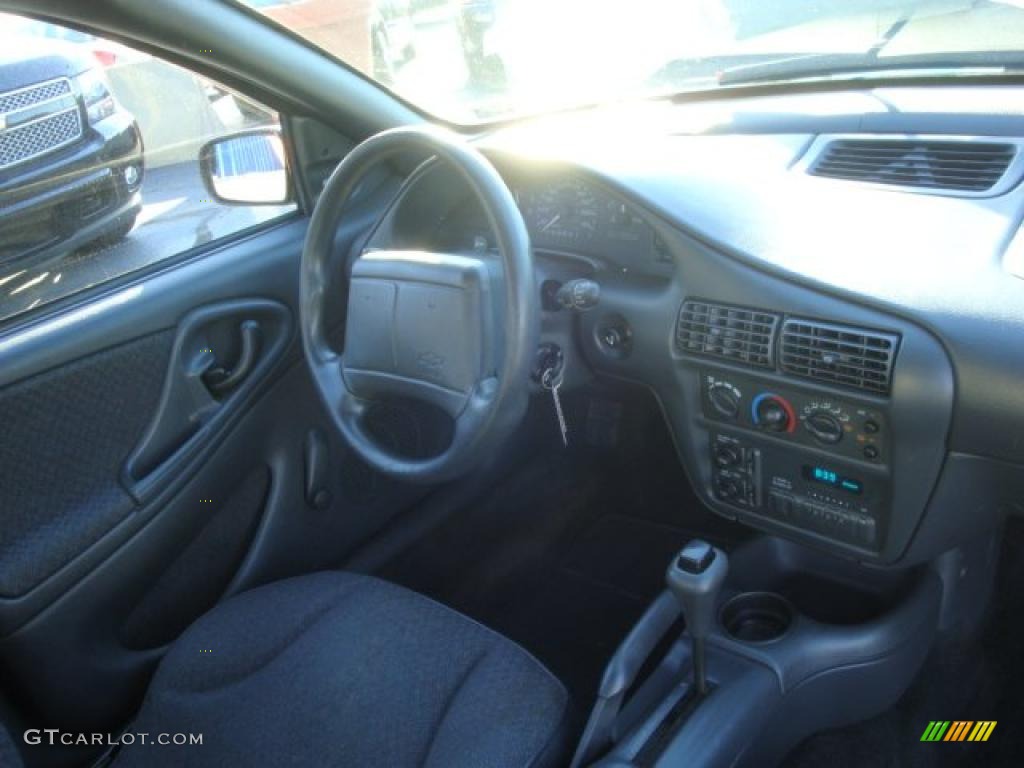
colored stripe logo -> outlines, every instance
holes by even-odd
[[[977,742],[988,741],[998,721],[930,721],[919,741],[927,742],[945,741],[950,742],[962,742],[966,741]]]

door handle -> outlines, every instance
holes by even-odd
[[[213,395],[220,397],[225,395],[242,383],[255,366],[259,352],[261,337],[260,327],[258,322],[254,320],[246,320],[240,325],[241,343],[240,353],[233,369],[229,371],[221,366],[212,367],[205,372],[202,377],[204,383]]]
[[[161,395],[148,426],[122,468],[121,483],[138,503],[151,499],[168,482],[190,466],[191,462],[211,448],[211,441],[226,428],[255,394],[258,381],[267,379],[275,369],[280,370],[293,328],[291,313],[287,306],[275,301],[254,297],[227,301],[195,308],[179,321],[169,358]]]

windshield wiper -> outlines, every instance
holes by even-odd
[[[718,75],[718,84],[723,85],[751,84],[755,83],[881,75],[885,73],[900,73],[919,76],[938,75],[944,76],[994,74],[1024,71],[1024,55],[1018,52],[976,52],[949,54],[926,54],[879,58],[876,50],[863,54],[818,54],[796,55],[723,69]]]
[[[884,49],[906,25],[910,16],[903,16],[890,25],[870,49],[862,53],[848,54],[809,54],[777,58],[750,65],[744,65],[725,70],[719,76],[719,83],[724,85],[736,83],[748,83],[766,80],[788,79],[799,78],[801,72],[808,71],[819,73],[823,71],[833,74],[843,71],[855,71],[864,69],[868,62],[875,63]]]

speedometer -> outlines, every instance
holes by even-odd
[[[568,245],[579,245],[594,239],[597,234],[600,216],[600,205],[594,194],[586,184],[578,180],[568,180],[532,190],[523,194],[524,214],[530,230],[536,239],[546,242]]]

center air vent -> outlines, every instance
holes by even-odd
[[[679,312],[676,335],[677,348],[682,352],[712,356],[760,367],[773,368],[773,352],[774,338],[779,319],[776,315],[760,311],[726,306],[699,301],[686,301]]]
[[[1009,143],[985,143],[970,141],[945,141],[902,139],[881,140],[869,139],[831,140],[808,170],[813,175],[890,185],[936,190],[950,190],[976,194],[990,191],[1002,178],[1016,154],[1016,145]]]
[[[794,318],[785,320],[781,333],[780,360],[782,371],[831,384],[836,384],[882,394],[888,393],[891,385],[892,366],[895,358],[899,337],[853,327],[841,326]]]

